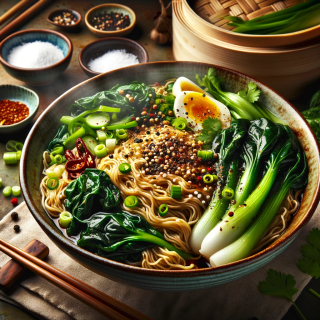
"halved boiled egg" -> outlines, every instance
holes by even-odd
[[[203,93],[207,93],[205,91],[193,82],[187,78],[185,77],[179,77],[174,84],[172,90],[173,95],[178,96],[178,94],[179,94],[184,91],[191,91]]]
[[[192,130],[197,131],[202,130],[202,122],[209,117],[215,118],[220,120],[222,129],[229,128],[231,121],[231,117],[230,113],[228,109],[225,105],[211,97],[206,94],[192,91],[183,91],[177,95],[175,100],[174,107],[174,112],[177,118],[184,118],[188,121],[188,125]]]

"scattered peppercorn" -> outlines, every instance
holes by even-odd
[[[14,225],[14,228],[13,228],[16,233],[20,232],[20,226],[18,225]]]
[[[63,13],[57,16],[53,17],[53,22],[60,25],[65,26],[70,26],[74,25],[77,21],[78,20],[72,13],[68,12],[63,12]]]
[[[108,13],[105,10],[104,13],[100,13],[96,15],[91,19],[90,24],[96,29],[104,31],[117,31],[121,30],[130,26],[130,19],[128,15],[125,15],[122,13],[110,11],[112,12]]]
[[[17,204],[18,206],[18,199],[16,198],[12,198],[11,201],[12,205],[16,206]]]
[[[11,217],[13,221],[17,221],[18,219],[18,213],[16,212],[12,212],[11,215]]]

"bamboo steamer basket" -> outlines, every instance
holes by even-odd
[[[196,61],[210,63],[236,70],[255,78],[267,84],[276,90],[288,99],[294,99],[302,95],[306,87],[320,78],[320,42],[319,40],[292,47],[269,47],[261,48],[232,44],[205,34],[199,30],[196,25],[191,25],[190,21],[186,19],[183,8],[186,3],[184,0],[177,0],[173,2],[173,52],[175,60],[186,61]]]
[[[245,20],[250,20],[273,12],[278,11],[302,2],[307,0],[192,0],[182,0],[183,4],[182,10],[185,17],[191,25],[193,25],[202,33],[226,42],[244,46],[261,47],[280,47],[293,45],[304,42],[320,37],[320,25],[293,33],[277,35],[251,35],[235,33],[229,30],[234,29],[226,24],[231,21],[221,18],[229,15],[233,16],[237,16]],[[189,4],[193,4],[193,10]]]

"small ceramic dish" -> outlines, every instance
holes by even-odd
[[[89,30],[93,33],[99,37],[110,37],[123,36],[131,32],[135,26],[136,20],[136,16],[133,10],[126,6],[118,4],[112,3],[107,3],[109,4],[104,4],[94,7],[87,12],[85,18],[85,22]],[[124,14],[129,16],[130,21],[130,25],[123,29],[112,31],[107,31],[96,29],[91,23],[91,22],[97,14],[108,14],[112,12],[115,12]]]
[[[88,64],[91,60],[99,57],[111,50],[125,49],[128,53],[132,53],[138,57],[139,63],[143,63],[148,62],[148,56],[147,52],[143,46],[136,42],[132,40],[124,38],[112,37],[113,38],[101,39],[97,40],[89,44],[83,48],[79,55],[79,63],[84,72],[90,77],[92,77],[100,74],[104,72],[97,72],[93,71],[89,68]]]
[[[30,29],[17,32],[4,39],[0,44],[0,61],[7,73],[18,80],[23,81],[31,85],[42,86],[50,83],[66,70],[70,62],[72,56],[73,46],[71,41],[68,37],[57,31],[40,29]],[[13,48],[22,44],[23,43],[33,42],[38,41],[49,42],[58,47],[62,50],[64,57],[62,60],[55,64],[41,68],[23,68],[12,65],[8,63],[8,56]]]
[[[57,9],[59,10],[55,10],[50,13],[47,18],[47,21],[56,26],[62,29],[66,30],[73,31],[79,28],[80,22],[82,21],[82,17],[80,13],[78,11],[70,9]],[[69,13],[76,19],[71,21],[73,21],[73,24],[72,22],[68,25],[62,25],[53,21],[55,17],[63,16],[64,13]]]
[[[29,109],[29,116],[25,119],[15,124],[9,125],[0,125],[0,134],[8,134],[19,131],[29,124],[35,116],[38,110],[39,106],[39,98],[37,94],[33,91],[22,86],[12,85],[0,85],[0,101],[3,100],[19,101],[26,105]]]

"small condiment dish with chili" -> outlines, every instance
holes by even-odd
[[[89,30],[93,33],[99,37],[114,37],[123,36],[131,32],[134,28],[136,21],[136,16],[133,10],[126,6],[118,4],[112,3],[102,4],[92,8],[86,14],[85,18],[85,22]]]
[[[31,123],[37,112],[39,108],[39,98],[37,94],[33,91],[22,86],[12,85],[0,85],[0,134],[10,134],[21,130],[29,124]]]
[[[80,25],[82,18],[81,14],[78,11],[70,9],[60,9],[52,11],[49,15],[48,14],[47,21],[56,26],[62,29],[69,31],[74,31],[78,29]]]

